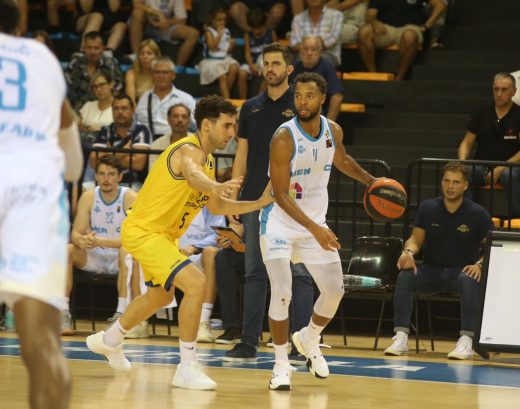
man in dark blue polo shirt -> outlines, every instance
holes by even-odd
[[[497,161],[520,162],[520,107],[511,100],[517,91],[515,78],[507,72],[502,72],[495,75],[493,83],[493,91],[494,103],[489,104],[475,111],[471,116],[467,126],[467,131],[458,149],[458,159],[465,160],[469,158],[474,144],[477,144],[475,159]],[[494,167],[493,172],[484,166],[476,166],[472,183],[479,184],[486,184],[500,182],[507,189],[511,189],[511,209],[513,217],[520,217],[520,167],[506,168],[502,166]]]
[[[394,297],[394,329],[396,333],[393,344],[384,351],[386,355],[400,355],[408,353],[408,342],[409,326],[413,305],[413,292],[425,293],[446,292],[461,294],[461,324],[460,337],[455,349],[448,354],[449,359],[467,359],[473,356],[473,338],[476,322],[480,278],[482,266],[480,251],[481,244],[488,231],[493,229],[493,224],[487,211],[479,205],[464,197],[464,193],[468,186],[468,169],[459,162],[451,162],[445,165],[441,184],[443,196],[424,201],[419,207],[411,236],[405,243],[403,252],[398,261],[399,272]],[[423,263],[416,267],[414,256],[422,250],[424,254]]]
[[[257,198],[265,188],[268,182],[269,147],[271,139],[277,127],[295,115],[293,90],[288,85],[288,77],[292,71],[292,54],[289,48],[277,43],[272,43],[263,48],[263,75],[267,83],[267,91],[245,102],[240,112],[237,150],[232,172],[232,178],[246,176],[241,195],[241,200],[248,200],[252,197]],[[245,232],[244,239],[246,245],[245,258],[245,272],[242,340],[223,357],[227,361],[255,361],[257,356],[256,351],[261,333],[264,319],[268,278],[261,254],[259,240],[259,210],[241,216]],[[291,310],[291,330],[298,330],[307,324],[312,313],[313,297],[312,279],[302,263],[293,267],[293,296]],[[298,364],[298,355],[295,349],[290,357],[291,363]],[[303,357],[300,363],[306,364]]]
[[[322,114],[335,122],[339,114],[343,97],[343,88],[340,81],[337,76],[335,67],[332,64],[321,57],[322,49],[320,38],[310,36],[303,39],[299,50],[300,60],[294,64],[294,70],[289,79],[290,84],[293,84],[298,74],[305,72],[314,72],[323,76],[327,83],[327,93],[325,102],[322,106]]]

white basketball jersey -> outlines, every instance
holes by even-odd
[[[99,185],[95,189],[93,206],[92,207],[90,218],[91,230],[101,237],[108,238],[120,238],[121,228],[122,223],[126,216],[124,205],[124,197],[129,188],[125,187],[119,187],[119,192],[117,197],[112,203],[106,203],[101,195]],[[106,251],[118,251],[118,249],[107,248]]]
[[[328,121],[324,116],[320,116],[321,122],[321,130],[319,136],[315,138],[305,133],[301,127],[296,116],[283,124],[278,128],[287,128],[292,136],[294,149],[290,165],[291,174],[290,181],[290,195],[307,216],[320,225],[324,225],[328,206],[328,185],[335,149],[335,142]],[[278,204],[274,203],[269,210],[269,206],[261,212],[261,222],[265,223],[272,220],[282,224],[303,231],[307,230],[289,216]]]
[[[46,46],[34,40],[14,37],[0,33],[0,154],[12,157],[13,154],[22,156],[30,161],[40,158],[49,160],[63,172],[64,163],[62,150],[58,146],[58,132],[60,127],[61,109],[65,97],[66,87],[62,71],[58,61]],[[30,167],[30,162],[25,164]]]

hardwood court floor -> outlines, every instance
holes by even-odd
[[[334,347],[325,351],[333,374],[326,380],[315,379],[303,368],[292,376],[292,392],[277,392],[267,390],[272,364],[272,350],[262,347],[258,364],[236,365],[223,365],[220,358],[228,346],[207,345],[208,350],[200,350],[207,373],[218,382],[218,390],[211,392],[189,391],[171,387],[170,382],[178,362],[177,339],[160,336],[138,341],[129,341],[125,347],[134,363],[130,374],[116,374],[107,364],[85,350],[84,340],[87,331],[76,336],[64,338],[64,346],[74,381],[71,409],[129,408],[236,409],[316,409],[381,408],[395,409],[418,408],[424,409],[475,408],[483,409],[520,408],[520,370],[518,365],[490,364],[478,359],[468,362],[446,363],[445,354],[453,346],[453,342],[436,342],[436,348],[442,352],[411,353],[409,357],[383,359],[382,350],[373,352],[370,348],[373,338],[349,337],[349,348],[342,347],[339,337],[326,336],[325,341]],[[27,376],[21,361],[16,352],[16,336],[0,332],[0,409],[27,408],[26,397]],[[391,340],[382,338],[380,348],[387,346]],[[79,329],[88,329],[86,322]],[[426,375],[423,380],[420,375],[423,371]]]

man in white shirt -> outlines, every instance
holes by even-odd
[[[156,59],[152,62],[152,74],[154,83],[154,87],[150,90],[145,92],[138,101],[136,112],[136,116],[139,123],[148,126],[154,138],[170,133],[171,129],[167,119],[167,113],[169,108],[173,105],[181,103],[187,107],[191,113],[190,118],[191,124],[195,123],[194,116],[195,104],[195,99],[189,94],[176,88],[173,84],[175,77],[175,66],[172,60],[168,57],[163,56]]]

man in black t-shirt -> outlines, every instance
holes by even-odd
[[[481,160],[486,160],[516,162],[520,162],[520,107],[511,101],[516,91],[516,81],[511,74],[504,72],[495,75],[493,85],[494,104],[490,104],[475,111],[471,116],[467,125],[467,131],[458,149],[458,158],[462,160],[468,159],[475,143],[478,143],[474,159]],[[506,168],[502,166],[494,167],[492,173],[490,169],[477,165],[472,183],[485,184],[501,182],[507,189],[511,188],[511,208],[513,217],[520,217],[520,167]]]
[[[473,354],[473,339],[477,316],[480,280],[482,265],[480,247],[489,230],[493,230],[493,224],[487,211],[481,206],[464,197],[464,193],[468,186],[468,169],[459,162],[450,162],[444,168],[441,185],[443,196],[423,201],[418,210],[411,235],[405,244],[397,265],[400,271],[397,279],[394,297],[394,329],[396,333],[393,344],[385,350],[385,354],[399,356],[408,352],[408,339],[410,319],[412,313],[414,292],[426,293],[447,292],[461,294],[461,322],[460,337],[455,349],[448,354],[449,359],[470,359]],[[422,250],[424,255],[423,263],[417,266],[413,257]]]
[[[441,0],[428,0],[433,9],[430,15],[426,20],[422,10],[423,1],[417,0],[371,0],[366,15],[366,24],[359,29],[358,36],[358,49],[369,72],[376,72],[375,57],[375,49],[387,47],[394,44],[398,45],[400,49],[400,61],[395,80],[402,80],[413,61],[423,41],[423,33],[432,27],[445,9],[447,5]]]

